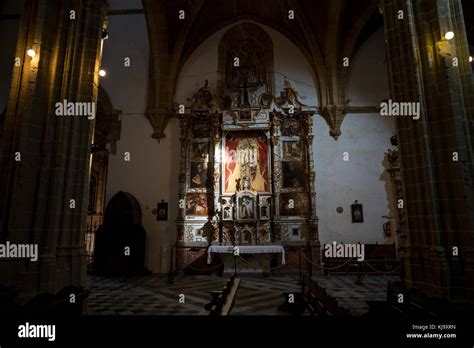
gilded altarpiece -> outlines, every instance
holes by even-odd
[[[315,111],[305,106],[298,93],[286,78],[278,97],[274,97],[273,48],[269,37],[259,29],[248,23],[226,33],[219,47],[219,76],[216,91],[212,91],[207,82],[191,97],[189,106],[177,113],[181,123],[180,213],[177,223],[178,231],[178,246],[187,250],[196,250],[209,244],[232,245],[281,244],[285,246],[318,244],[316,207],[312,145],[312,117]]]
[[[192,247],[205,246],[209,241],[224,245],[281,243],[287,245],[297,242],[317,241],[317,225],[312,144],[312,110],[305,110],[291,84],[285,80],[285,86],[279,97],[263,104],[262,100],[271,100],[267,95],[252,97],[258,104],[243,107],[239,105],[221,109],[206,83],[193,97],[194,104],[180,116],[181,132],[180,215],[178,221],[178,241],[180,245]],[[213,233],[204,233],[204,224],[210,222],[214,228]]]

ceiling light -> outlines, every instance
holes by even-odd
[[[473,57],[471,56],[469,56],[469,62],[472,62],[473,61]]]
[[[100,70],[99,71],[99,75],[102,77],[106,76],[106,71],[102,69]]]

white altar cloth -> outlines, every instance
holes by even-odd
[[[282,253],[282,264],[285,264],[285,251],[282,245],[266,245],[244,246],[239,246],[239,254],[253,254],[276,253]],[[234,246],[228,245],[230,246],[225,246],[211,245],[208,250],[208,257],[207,262],[209,265],[212,261],[212,253],[234,253]]]

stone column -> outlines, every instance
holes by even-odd
[[[408,250],[406,262],[407,280],[408,285],[421,287],[430,295],[447,297],[458,300],[474,300],[474,280],[473,246],[474,229],[473,158],[472,129],[473,80],[468,58],[468,48],[460,0],[445,1],[441,0],[412,1],[408,0],[384,0],[381,4],[385,25],[386,46],[391,78],[391,100],[399,102],[420,102],[421,114],[418,120],[400,115],[397,120],[402,175],[404,188],[406,223],[404,232],[408,235]],[[451,30],[455,34],[452,40],[444,40],[444,34]],[[453,248],[459,248],[459,255],[453,254]]]
[[[85,286],[86,267],[84,240],[87,213],[90,164],[90,150],[95,121],[83,116],[56,116],[55,104],[65,99],[69,102],[97,102],[102,43],[101,36],[107,9],[106,0],[68,0],[57,2],[45,0],[26,0],[23,5],[16,54],[21,64],[13,67],[13,75],[1,148],[0,167],[0,211],[1,217],[0,242],[38,244],[39,258],[36,263],[24,259],[8,261],[0,260],[0,283],[16,285],[20,290],[20,297],[29,297],[41,292],[53,293],[70,284],[80,286]],[[32,58],[25,53],[32,48],[37,54]],[[21,161],[14,161],[17,153],[21,153]]]

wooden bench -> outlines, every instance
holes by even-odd
[[[25,311],[28,313],[32,313],[41,317],[50,317],[54,318],[59,317],[68,317],[79,316],[85,312],[87,299],[91,291],[81,287],[71,286],[67,286],[61,290],[55,295],[47,293],[40,294],[31,299],[24,307]],[[73,303],[70,302],[70,294],[74,294],[75,298]]]
[[[13,287],[8,287],[0,285],[0,314],[5,315],[18,315],[22,316],[26,314],[33,318],[51,318],[80,316],[86,312],[87,299],[91,291],[80,287],[70,285],[64,288],[54,295],[50,293],[41,293],[30,299],[25,303],[21,303],[16,301],[19,291]],[[71,303],[71,295],[74,294],[74,301]]]
[[[312,280],[311,277],[307,275],[303,277],[302,290],[302,295],[305,302],[306,308],[311,315],[328,316],[341,316],[350,315],[350,311],[343,307],[338,304],[336,299],[328,295],[325,289],[320,287],[317,282]]]
[[[279,306],[278,309],[292,314],[303,314],[307,310],[310,315],[327,316],[346,316],[351,314],[349,310],[339,305],[336,299],[327,294],[326,290],[318,286],[317,282],[313,281],[309,275],[304,275],[302,283],[302,291],[299,293],[284,293],[285,303]],[[289,299],[292,294],[294,300],[290,303]]]
[[[234,305],[236,296],[241,280],[235,276],[231,276],[231,277],[225,286],[224,286],[222,291],[212,291],[210,292],[212,299],[210,303],[206,304],[204,308],[200,313],[200,315],[225,316],[229,315]]]
[[[378,274],[381,272],[390,272],[400,266],[400,260],[397,259],[395,244],[374,244],[364,244],[364,261],[359,261],[355,258],[328,258],[323,255],[322,262],[323,266],[322,270],[325,275],[332,273],[351,273]],[[372,267],[368,266],[367,263],[371,265]],[[392,273],[395,275],[400,273]]]
[[[432,316],[438,316],[438,314],[433,311],[435,303],[445,302],[447,305],[447,301],[444,301],[439,298],[429,298],[421,289],[415,288],[408,288],[400,282],[387,282],[387,302],[391,307],[391,308],[404,314],[417,313],[415,314],[423,313]],[[403,295],[403,302],[399,303],[399,295]]]

